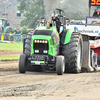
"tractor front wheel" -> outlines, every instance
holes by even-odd
[[[25,54],[21,54],[19,60],[19,72],[21,73],[25,73],[27,68],[27,55]]]
[[[56,61],[56,71],[58,75],[62,75],[65,71],[65,61],[64,56],[57,56]]]

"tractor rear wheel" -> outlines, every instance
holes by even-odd
[[[19,72],[21,73],[25,73],[27,68],[27,55],[25,54],[21,54],[19,60]]]
[[[65,72],[76,73],[80,73],[81,72],[82,64],[82,57],[83,53],[82,55],[83,51],[83,42],[81,34],[77,33],[73,33],[71,37],[71,38],[70,42],[62,47],[62,54],[64,55],[65,59],[65,64],[66,68],[65,66]]]
[[[33,31],[32,31],[28,33],[26,38],[25,45],[25,54],[28,56],[32,55],[31,54],[31,40]]]
[[[58,75],[62,75],[65,71],[65,61],[64,56],[57,56],[56,59],[56,71]]]

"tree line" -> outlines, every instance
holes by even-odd
[[[34,28],[38,19],[43,18],[45,18],[45,8],[44,1],[42,0],[17,0],[19,3],[18,10],[20,10],[20,11],[23,15],[23,16],[26,18],[22,20],[20,24],[20,26],[28,26],[30,28]],[[88,17],[88,0],[62,0],[60,3],[59,8],[63,9],[65,12],[67,18],[72,19],[76,19],[81,20],[86,18],[87,15]]]

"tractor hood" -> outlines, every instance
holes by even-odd
[[[59,44],[59,35],[55,27],[52,27],[48,29],[45,27],[40,27],[36,29],[33,34],[31,41],[31,55],[35,54],[35,50],[39,50],[39,54],[38,52],[39,55],[40,51],[43,53],[43,50],[47,50],[48,51],[48,55],[55,56],[56,56],[56,48]]]
[[[56,29],[56,27],[50,27],[48,30],[47,28],[43,26],[44,27],[40,27],[35,30],[33,34],[33,38],[38,39],[42,39],[42,40],[48,37],[45,36],[51,37],[54,45],[58,43],[59,41],[59,35]]]

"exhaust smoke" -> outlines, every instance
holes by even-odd
[[[51,19],[52,14],[55,8],[57,8],[59,5],[61,0],[44,0],[45,10],[45,18],[47,19]]]

